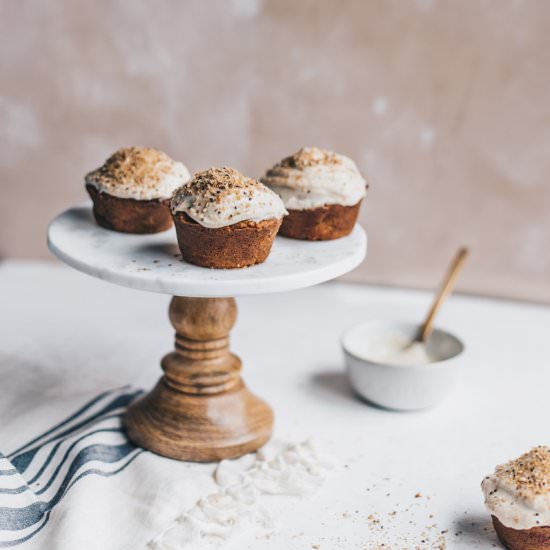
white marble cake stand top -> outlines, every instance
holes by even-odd
[[[50,225],[48,233],[48,245],[51,251],[65,263],[92,276],[117,284],[137,289],[183,296],[217,297],[267,293],[291,290],[315,285],[347,273],[360,264],[366,255],[367,239],[365,231],[358,225],[348,237],[332,241],[310,242],[277,237],[270,255],[264,264],[242,269],[218,270],[198,267],[184,262],[180,258],[174,229],[152,235],[129,235],[104,229],[95,224],[90,205],[73,207],[59,215]]]

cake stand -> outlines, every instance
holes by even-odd
[[[181,460],[210,461],[237,457],[257,449],[270,439],[273,421],[272,408],[247,390],[240,376],[241,360],[229,350],[229,333],[236,320],[237,310],[234,296],[286,291],[310,286],[335,278],[355,268],[366,256],[367,239],[364,231],[358,224],[348,237],[332,241],[310,242],[277,237],[267,262],[250,268],[231,270],[215,270],[198,267],[182,261],[173,230],[153,235],[133,235],[114,232],[100,227],[95,223],[90,205],[70,208],[53,220],[48,230],[48,247],[59,259],[78,270],[109,282],[137,289],[173,295],[168,313],[175,332],[175,349],[160,361],[164,374],[151,392],[131,404],[126,413],[125,422],[129,437],[138,445],[161,455]]]

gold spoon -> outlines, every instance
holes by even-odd
[[[445,277],[436,295],[426,318],[420,327],[416,337],[411,344],[415,342],[426,342],[432,332],[434,319],[442,304],[447,297],[451,293],[459,273],[467,257],[469,252],[466,247],[462,247],[458,251],[449,267]]]

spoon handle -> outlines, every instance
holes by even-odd
[[[459,273],[469,252],[467,248],[464,247],[459,249],[450,266],[443,281],[439,290],[436,295],[429,312],[423,324],[422,324],[416,339],[417,341],[424,342],[428,339],[432,332],[434,319],[442,304],[447,297],[451,293]]]

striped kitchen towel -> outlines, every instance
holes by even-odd
[[[3,399],[11,402],[0,424],[0,483],[0,549],[13,547],[18,550],[198,550],[217,548],[239,550],[248,543],[273,532],[274,527],[267,503],[274,496],[291,498],[309,495],[324,481],[326,466],[309,443],[291,444],[273,441],[260,451],[237,460],[205,464],[180,462],[162,457],[138,448],[127,439],[121,421],[128,405],[143,392],[127,386],[99,394],[82,404],[82,396],[45,397],[42,393],[36,402],[5,393]],[[4,447],[7,441],[26,441],[9,453]],[[62,418],[49,427],[47,418]]]
[[[142,452],[127,439],[122,428],[121,418],[126,406],[142,392],[126,387],[102,393],[63,420],[5,456],[0,453],[0,548],[12,547],[31,540],[48,524],[52,511],[72,488],[88,476],[111,477],[121,472]]]
[[[74,393],[74,386],[66,385],[40,391],[0,391],[2,414],[0,420],[0,548],[22,550],[146,550],[158,545],[159,536],[184,512],[193,508],[200,499],[216,491],[215,464],[193,464],[168,459],[139,448],[129,441],[123,428],[123,416],[128,405],[144,392],[128,386],[102,392]],[[176,548],[194,548],[178,541]]]

